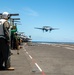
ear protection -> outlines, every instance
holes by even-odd
[[[10,18],[10,14],[9,13],[7,17],[8,17],[9,20]]]

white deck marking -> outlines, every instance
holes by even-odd
[[[24,50],[26,53],[30,58],[39,70],[42,74],[42,75],[46,75],[45,74],[40,67],[34,60],[30,54],[25,50],[27,49]]]
[[[30,54],[28,52],[25,53]]]
[[[41,73],[42,71],[42,70],[36,62],[35,64],[40,71]]]
[[[32,56],[30,55],[29,56],[32,60]]]

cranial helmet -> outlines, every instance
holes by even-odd
[[[9,13],[7,12],[3,12],[2,14],[2,18],[9,18]]]

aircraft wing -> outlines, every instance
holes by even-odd
[[[19,14],[17,13],[13,14],[8,14],[11,16],[19,16]],[[0,13],[1,16],[3,14],[1,13]]]
[[[52,30],[56,30],[60,28],[52,28]]]
[[[19,16],[19,14],[17,13],[15,14],[10,14],[10,16]]]
[[[20,18],[10,18],[13,20],[20,20]]]
[[[11,21],[14,22],[21,22],[19,21]]]
[[[34,27],[36,28],[34,29],[44,29],[42,28]]]

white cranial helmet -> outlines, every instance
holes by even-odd
[[[9,13],[7,12],[3,12],[2,14],[2,18],[8,18],[9,17]]]

